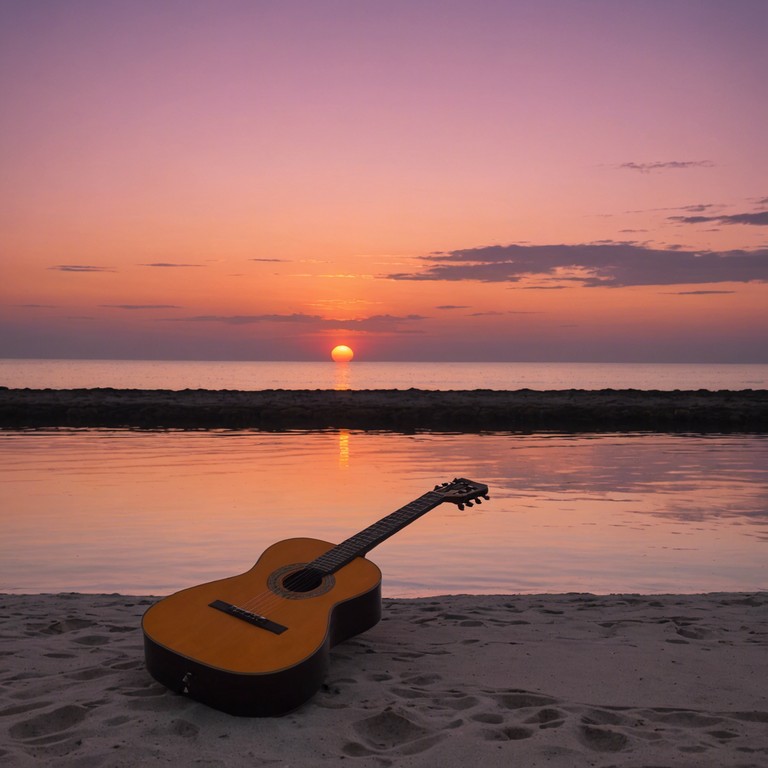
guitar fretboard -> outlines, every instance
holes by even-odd
[[[442,494],[430,491],[375,523],[336,546],[306,566],[309,569],[316,570],[324,574],[334,573],[356,557],[362,556],[391,536],[443,502],[445,498]]]

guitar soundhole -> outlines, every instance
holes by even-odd
[[[284,588],[292,592],[305,593],[313,591],[322,585],[322,574],[314,570],[304,568],[289,574],[283,579],[283,584]]]
[[[271,573],[268,579],[268,586],[275,593],[285,598],[297,600],[313,597],[324,594],[332,589],[336,583],[333,575],[324,575],[318,571],[306,567],[307,563],[296,563],[283,566]]]

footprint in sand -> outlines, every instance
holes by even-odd
[[[85,720],[89,709],[75,705],[67,705],[47,712],[42,712],[32,717],[18,722],[9,728],[9,732],[12,738],[22,741],[38,743],[42,740],[51,741],[49,737],[61,734],[68,736],[68,731]]]
[[[73,638],[73,642],[81,645],[90,646],[98,646],[110,643],[110,638],[102,635],[89,635],[87,636]]]
[[[343,754],[353,757],[361,757],[391,753],[402,755],[410,755],[426,751],[444,739],[446,734],[436,733],[430,728],[418,723],[406,714],[388,708],[377,714],[360,720],[352,725],[361,738],[361,742],[349,742],[342,747]]]
[[[41,634],[61,634],[84,629],[96,626],[96,622],[71,617],[63,620],[54,622],[44,628],[39,630]]]
[[[531,729],[519,726],[506,726],[506,727],[494,729],[487,729],[482,732],[482,737],[487,740],[492,741],[515,741],[530,738],[534,733]]]
[[[579,729],[579,739],[583,745],[593,751],[600,752],[618,752],[627,748],[629,744],[629,740],[627,736],[620,732],[605,727],[588,725],[582,725]]]

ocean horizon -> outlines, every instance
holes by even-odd
[[[0,359],[0,386],[8,388],[53,389],[107,388],[181,390],[188,389],[237,390],[252,391],[270,389],[345,389],[508,390],[629,389],[669,391],[678,390],[743,390],[768,388],[768,364],[719,363],[715,364],[632,363],[442,362],[437,363],[375,362],[209,361]]]

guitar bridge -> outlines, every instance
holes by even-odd
[[[279,635],[288,629],[288,628],[265,617],[221,600],[214,600],[209,606],[248,623]]]

